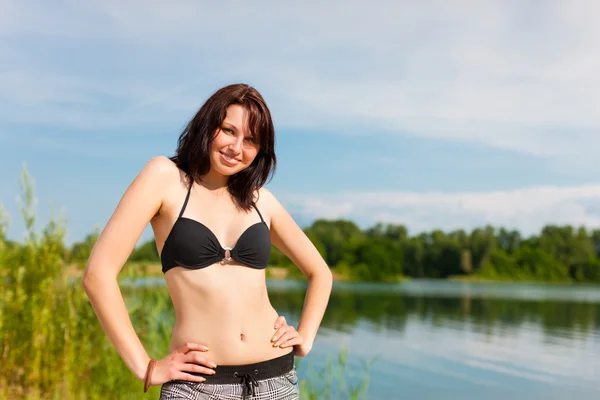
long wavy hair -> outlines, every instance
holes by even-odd
[[[227,185],[229,191],[238,207],[243,210],[249,210],[255,201],[254,195],[257,190],[269,181],[274,173],[276,165],[275,144],[275,134],[271,114],[263,98],[257,90],[246,84],[233,84],[217,90],[202,106],[185,128],[178,139],[178,145],[175,156],[169,158],[194,181],[201,181],[203,176],[210,171],[210,146],[222,124],[226,116],[227,108],[232,105],[240,105],[247,111],[248,125],[251,132],[258,141],[259,145],[259,150],[252,164],[243,170],[229,177]]]

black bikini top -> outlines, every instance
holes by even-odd
[[[247,228],[241,235],[233,248],[223,248],[211,230],[203,224],[190,218],[182,217],[190,196],[192,186],[191,184],[179,215],[167,237],[161,253],[161,261],[163,274],[177,266],[189,269],[201,269],[221,261],[228,262],[232,260],[256,269],[263,269],[267,267],[271,248],[270,233],[269,229],[257,207],[253,204],[261,220]]]

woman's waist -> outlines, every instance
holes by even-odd
[[[215,333],[215,332],[192,334],[181,334],[174,330],[171,342],[171,349],[173,350],[181,347],[187,343],[198,343],[206,346],[210,349],[205,353],[205,357],[210,361],[220,365],[242,365],[264,361],[287,354],[293,350],[290,346],[285,348],[277,347],[273,347],[271,339],[276,330],[272,329],[268,332],[264,332],[260,335],[249,334]]]
[[[212,362],[218,363],[224,363],[236,365],[260,361],[287,353],[290,349],[273,348],[271,340],[275,332],[274,325],[278,316],[276,311],[272,308],[267,312],[254,312],[250,309],[240,314],[234,313],[216,315],[212,314],[206,315],[192,315],[178,316],[172,335],[171,348],[176,349],[188,342],[197,343],[208,346]]]

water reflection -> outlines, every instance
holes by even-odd
[[[336,284],[313,357],[323,359],[337,350],[343,342],[355,359],[376,357],[377,361],[372,369],[370,391],[371,398],[441,398],[532,399],[597,398],[600,394],[600,337],[598,333],[600,322],[600,287],[590,287],[530,285],[493,285],[427,281],[420,281],[399,285]],[[282,282],[270,284],[270,297],[275,307],[296,322],[303,303],[303,285]]]
[[[483,333],[493,334],[497,333],[508,334],[520,331],[523,324],[539,325],[547,335],[562,338],[568,337],[575,338],[594,333],[600,326],[600,288],[592,287],[581,288],[534,285],[497,286],[480,284],[456,284],[449,282],[418,282],[400,285],[377,285],[349,284],[337,285],[333,292],[322,326],[349,333],[359,321],[368,321],[375,330],[388,329],[401,333],[404,329],[409,318],[416,318],[422,323],[434,326],[452,325],[457,330],[461,324]],[[285,310],[295,319],[304,302],[303,296],[304,286],[287,282],[274,282],[269,287],[271,301],[277,310]]]

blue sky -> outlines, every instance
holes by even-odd
[[[264,2],[128,1],[3,1],[0,5],[0,202],[11,216],[10,237],[22,238],[23,226],[15,199],[23,162],[35,178],[40,224],[64,208],[70,243],[105,224],[124,190],[150,157],[173,154],[179,132],[203,101],[219,87],[234,82],[248,82],[261,92],[271,108],[276,126],[279,167],[269,188],[303,226],[316,218],[349,218],[365,228],[379,221],[406,224],[411,233],[434,229],[468,229],[486,224],[516,228],[530,235],[549,222],[600,227],[600,166],[596,160],[600,144],[600,45],[599,6],[592,1],[493,1],[461,7],[457,2],[437,1],[411,2],[394,1]]]

